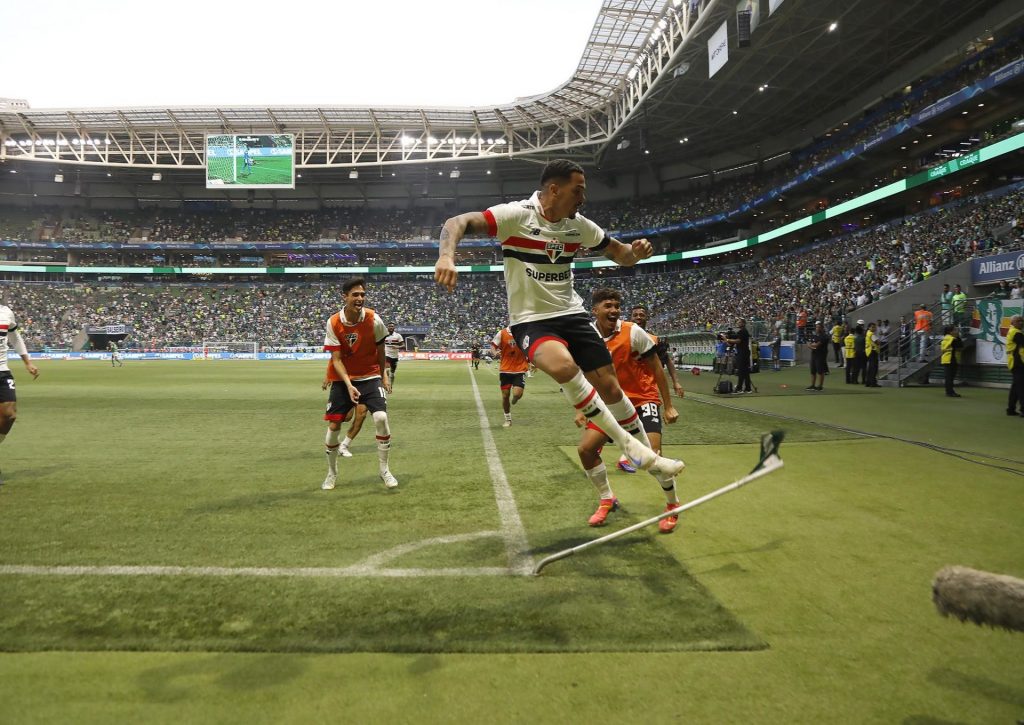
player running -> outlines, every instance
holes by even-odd
[[[477,343],[473,343],[471,350],[471,362],[474,370],[478,370],[480,362],[482,356],[481,351],[481,346]]]
[[[403,336],[395,332],[395,325],[391,323],[387,325],[388,334],[384,341],[385,359],[390,370],[390,379],[393,388],[395,379],[397,367],[399,360],[399,352],[405,345],[405,340]]]
[[[4,441],[14,425],[17,415],[15,384],[13,376],[8,366],[9,349],[13,349],[21,358],[28,372],[35,380],[39,375],[39,370],[32,362],[18,328],[13,311],[7,306],[0,305],[0,444]]]
[[[345,304],[342,310],[329,318],[326,329],[324,349],[331,353],[331,365],[328,369],[328,378],[331,383],[329,400],[324,418],[329,422],[326,440],[326,452],[328,463],[328,473],[321,487],[325,490],[333,489],[336,482],[340,427],[350,410],[358,404],[364,404],[372,416],[376,430],[380,477],[387,488],[397,488],[398,482],[389,469],[391,438],[387,412],[386,394],[391,390],[389,374],[384,357],[384,339],[387,334],[386,327],[373,310],[365,307],[366,285],[362,278],[355,278],[346,282],[342,288]]]
[[[499,379],[502,396],[502,404],[504,415],[503,427],[510,427],[512,423],[511,412],[511,405],[515,405],[522,397],[525,387],[525,375],[528,365],[525,355],[517,345],[508,327],[500,330],[491,341],[492,349],[500,356]]]
[[[117,367],[123,366],[123,362],[119,354],[119,350],[117,344],[112,341],[109,346],[111,354],[111,359],[112,367],[119,366]]]
[[[589,320],[580,298],[574,290],[571,263],[579,248],[596,249],[621,266],[632,266],[654,252],[648,240],[637,240],[628,245],[611,238],[599,226],[577,213],[585,200],[585,176],[582,168],[571,160],[552,160],[543,169],[540,189],[528,200],[494,206],[482,212],[469,212],[447,219],[441,233],[434,280],[452,292],[459,280],[454,258],[457,245],[467,231],[490,235],[501,240],[510,322],[509,328],[517,344],[538,367],[559,383],[568,402],[607,433],[622,451],[645,470],[653,470],[671,478],[685,467],[682,461],[665,459],[651,450],[634,407],[624,395],[612,367],[610,354]]]
[[[660,453],[662,433],[662,413],[667,423],[675,423],[679,415],[672,404],[666,377],[657,356],[656,341],[637,324],[620,320],[622,296],[618,291],[610,288],[597,288],[592,295],[592,312],[595,318],[594,325],[610,351],[616,376],[626,396],[637,409],[642,426],[649,438],[654,451]],[[617,509],[618,501],[611,490],[606,468],[599,455],[608,438],[600,427],[578,412],[576,416],[576,425],[585,429],[577,451],[586,474],[597,490],[600,498],[599,506],[588,522],[590,526],[602,526],[609,513]],[[651,471],[667,497],[666,511],[679,506],[674,478]],[[678,516],[669,516],[659,522],[659,530],[663,533],[672,533],[678,521]]]

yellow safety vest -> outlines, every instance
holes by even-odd
[[[866,331],[865,344],[865,356],[869,356],[877,349],[874,345],[874,333],[870,330]]]
[[[832,329],[832,343],[838,344],[842,341],[842,337],[841,333],[843,328],[837,324]]]
[[[851,333],[844,338],[845,354],[846,359],[855,359],[855,336]]]
[[[954,351],[953,346],[954,336],[950,334],[944,337],[941,343],[941,364],[948,364],[952,362],[959,364],[961,353],[959,349]]]
[[[1017,364],[1024,364],[1024,333],[1016,328],[1010,327],[1006,337],[1005,351],[1007,356],[1007,360],[1008,368],[1012,371]]]

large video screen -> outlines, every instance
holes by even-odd
[[[294,188],[294,136],[290,134],[211,134],[206,136],[206,188]]]

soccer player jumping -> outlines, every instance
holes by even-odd
[[[362,278],[353,278],[342,286],[345,303],[343,309],[329,318],[326,329],[324,349],[331,353],[331,366],[328,371],[331,387],[325,418],[328,422],[326,441],[326,453],[328,461],[328,473],[321,487],[325,490],[333,489],[336,483],[340,428],[349,411],[358,404],[364,404],[371,415],[376,429],[380,477],[387,488],[397,488],[398,482],[389,469],[391,438],[387,412],[386,394],[391,392],[388,368],[385,363],[384,340],[388,333],[384,324],[373,310],[365,307],[366,285]]]
[[[512,336],[531,362],[559,383],[569,403],[608,435],[623,452],[640,467],[671,478],[685,468],[682,461],[663,458],[645,444],[646,438],[633,404],[625,397],[615,374],[610,353],[589,320],[581,299],[573,288],[572,260],[580,248],[599,250],[620,266],[631,266],[653,254],[653,248],[645,238],[627,245],[608,236],[601,227],[577,213],[585,200],[586,181],[582,167],[569,160],[553,160],[546,165],[541,175],[541,188],[529,200],[497,205],[482,212],[469,212],[447,219],[441,232],[439,258],[435,266],[435,280],[452,292],[459,276],[453,260],[458,243],[468,231],[490,234],[501,242]]]

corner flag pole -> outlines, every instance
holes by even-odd
[[[741,487],[783,467],[784,463],[777,453],[784,436],[784,431],[773,431],[762,436],[761,445],[762,450],[759,461],[749,474],[733,482],[699,498],[638,523],[585,543],[556,553],[541,560],[533,571],[534,575],[539,575],[548,564],[567,558],[575,554],[608,542],[653,524],[670,516],[674,516]]]

